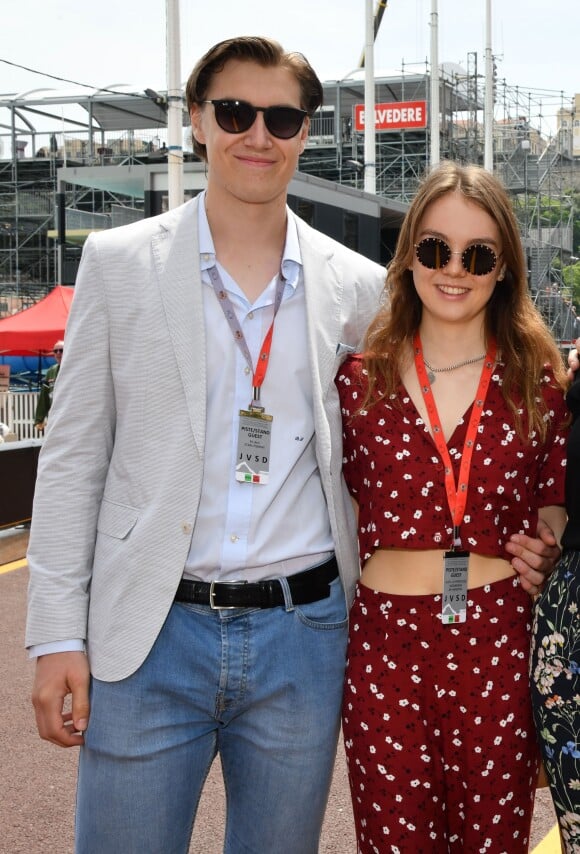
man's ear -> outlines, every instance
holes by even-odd
[[[193,136],[198,143],[205,144],[205,140],[201,120],[201,116],[202,114],[200,105],[195,104],[191,107],[190,116]]]
[[[304,121],[303,126],[300,133],[300,147],[299,154],[301,155],[305,149],[308,137],[309,130],[310,124],[310,118],[311,117],[307,116]]]

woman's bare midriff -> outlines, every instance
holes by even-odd
[[[402,595],[433,595],[443,593],[443,550],[381,550],[374,552],[364,566],[361,576],[361,583],[372,589],[387,593]],[[511,577],[516,573],[507,560],[471,553],[469,559],[468,589],[471,589]]]

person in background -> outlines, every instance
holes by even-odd
[[[574,347],[570,351],[568,357],[568,377],[572,382],[580,366],[580,357],[579,353],[580,349],[580,337],[574,343]]]
[[[54,344],[53,353],[56,363],[48,368],[42,382],[34,418],[34,427],[38,430],[44,430],[52,403],[54,389],[55,383],[59,373],[63,352],[64,344],[64,340],[59,340]]]
[[[505,547],[510,532],[535,532],[539,516],[558,534],[564,528],[565,398],[566,375],[561,357],[528,292],[525,261],[511,203],[501,184],[484,169],[445,162],[425,178],[405,217],[388,275],[389,310],[381,309],[368,330],[362,356],[349,358],[337,374],[344,426],[344,474],[357,508],[362,576],[351,612],[343,713],[343,727],[359,851],[527,852],[539,762],[527,680],[532,600],[538,586],[521,584]]]
[[[30,581],[27,645],[37,660],[33,697],[40,736],[62,746],[81,745],[77,805],[76,854],[187,853],[200,793],[214,757],[219,754],[227,792],[225,852],[316,853],[339,734],[347,631],[347,612],[359,570],[354,513],[342,476],[342,425],[334,376],[347,353],[357,348],[384,291],[385,269],[305,225],[287,206],[288,186],[307,141],[310,118],[322,102],[322,85],[306,59],[263,37],[239,37],[214,45],[194,68],[186,88],[196,153],[207,162],[207,190],[186,204],[158,217],[90,236],[86,242],[67,328],[67,358],[60,373],[48,434],[40,457],[28,558]],[[520,535],[510,544],[513,560],[529,584],[538,584],[558,553],[549,531],[541,539]],[[154,355],[156,367],[155,408],[171,420],[171,441],[163,442],[149,430],[151,391],[142,374]],[[72,711],[63,703],[72,694]]]
[[[580,376],[576,378],[566,397],[573,421],[567,447],[566,496],[567,523],[562,538],[562,558],[536,602],[530,667],[534,718],[541,747],[544,765],[558,820],[563,847],[566,852],[580,852],[580,487]]]

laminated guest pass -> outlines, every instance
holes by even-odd
[[[237,458],[236,459],[236,480],[240,482],[258,484],[267,484],[269,479],[270,453],[271,434],[273,417],[258,409],[240,410]]]
[[[445,486],[450,514],[453,525],[452,538],[453,548],[444,553],[444,574],[441,612],[442,624],[447,625],[465,622],[467,615],[468,568],[469,552],[462,550],[461,527],[466,511],[471,462],[484,403],[492,376],[497,350],[496,340],[489,340],[476,394],[468,424],[457,482],[455,476],[452,463],[426,369],[419,332],[414,337],[414,350],[415,366],[433,434],[433,438],[444,465]]]
[[[248,409],[240,411],[235,477],[237,482],[257,484],[268,484],[269,478],[271,434],[273,417],[267,414],[260,402],[260,393],[268,367],[274,329],[274,321],[281,303],[286,281],[281,271],[277,278],[272,320],[261,347],[254,370],[252,356],[234,307],[223,284],[217,265],[207,269],[215,292],[236,344],[239,348],[246,362],[248,371],[252,373],[252,400]]]
[[[442,620],[443,624],[461,623],[466,621],[468,580],[468,568],[469,552],[454,550],[444,552],[444,577],[442,603]]]

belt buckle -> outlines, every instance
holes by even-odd
[[[234,610],[237,606],[232,605],[228,606],[222,606],[216,605],[214,600],[215,592],[215,587],[216,581],[212,580],[210,583],[209,600],[209,605],[212,610]]]

